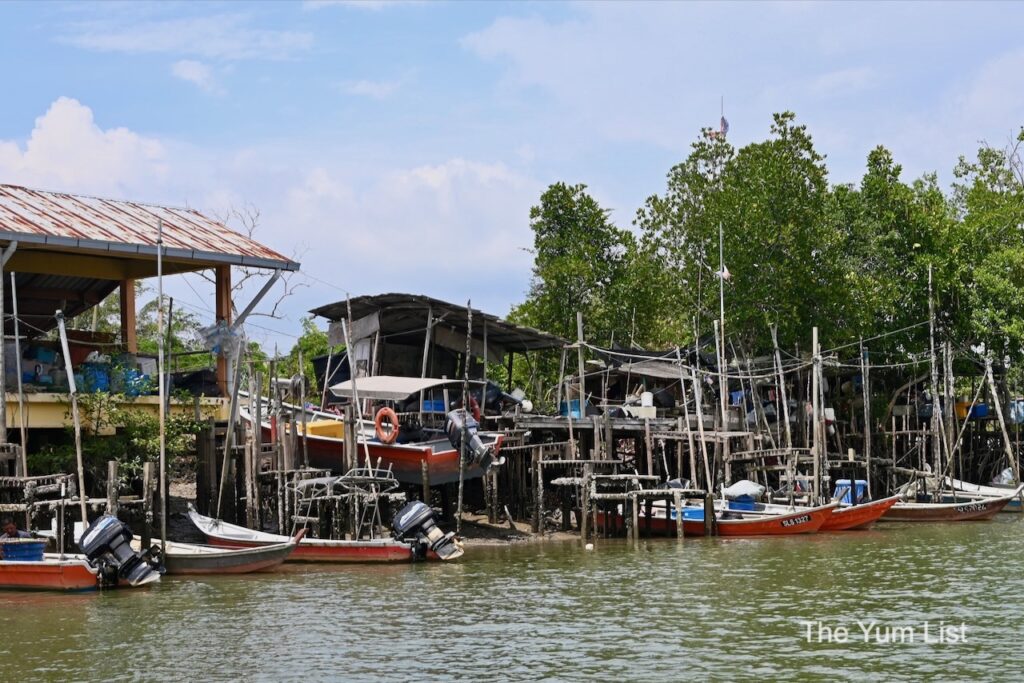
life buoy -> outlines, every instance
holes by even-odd
[[[394,410],[388,407],[382,407],[376,414],[374,422],[376,436],[383,444],[391,444],[397,439],[400,426],[398,417]],[[386,418],[391,426],[390,432],[386,432],[383,427],[383,423]]]
[[[481,410],[478,402],[475,397],[471,396],[469,400],[471,412],[475,420],[479,423],[481,419]]]

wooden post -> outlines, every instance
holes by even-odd
[[[712,493],[706,492],[704,502],[704,528],[706,536],[715,536],[717,532],[714,503],[714,498]]]
[[[229,325],[232,321],[232,297],[231,270],[229,265],[215,267],[215,317],[217,322],[223,321]],[[216,375],[216,380],[222,396],[229,396],[228,383],[228,361],[227,354],[222,353],[217,356]]]
[[[431,506],[430,497],[430,487],[429,466],[427,460],[425,459],[421,461],[422,500],[427,506]]]
[[[541,447],[537,446],[532,453],[532,462],[534,481],[534,509],[532,529],[534,533],[542,533],[543,511],[543,475],[541,463]]]
[[[582,542],[586,543],[588,536],[588,524],[590,516],[590,499],[589,490],[592,465],[588,464],[583,467],[581,490],[580,533]]]
[[[561,351],[559,370],[556,391],[556,402],[555,409],[557,415],[560,411],[563,395],[563,387],[565,379],[565,368],[567,351],[564,346]],[[571,397],[567,395],[565,397],[569,410],[570,418],[571,416]]]
[[[869,377],[870,367],[868,351],[861,340],[860,348],[861,352],[861,358],[863,409],[864,424],[863,429],[863,448],[865,459],[867,490],[868,499],[872,499],[872,421],[870,400]]]
[[[640,539],[640,499],[637,498],[636,493],[631,492],[630,499],[632,503],[630,513],[630,515],[633,519],[633,543],[636,544]]]
[[[678,540],[682,540],[684,536],[683,525],[683,515],[682,496],[680,490],[673,491],[673,501],[675,513],[675,518],[676,536]]]
[[[788,402],[780,352],[778,344],[777,326],[771,326],[771,334],[773,343],[775,363],[778,380],[779,397],[782,408],[782,416],[784,423],[786,442],[786,449],[792,449],[793,445],[790,424]]]
[[[654,475],[653,446],[650,430],[650,423],[649,418],[644,418],[644,431],[646,455],[647,473],[649,475]]]
[[[142,510],[143,516],[142,539],[142,548],[148,548],[152,541],[153,507],[153,489],[154,487],[153,464],[150,460],[143,463],[143,493]]]
[[[577,340],[579,383],[580,419],[583,419],[586,414],[584,404],[586,399],[585,378],[585,372],[583,356],[583,346],[584,342],[583,331],[583,317],[582,312],[577,311],[576,315],[577,319]]]
[[[121,340],[128,353],[138,353],[137,334],[136,305],[136,293],[135,282],[132,278],[120,281],[119,295],[121,330]]]
[[[118,465],[117,461],[110,460],[108,464],[107,489],[107,514],[117,516],[119,508],[119,482]]]
[[[1009,465],[1013,472],[1015,482],[1020,483],[1019,459],[1014,455],[1012,446],[1009,437],[1001,405],[1001,400],[995,384],[992,369],[991,357],[986,356],[985,363],[985,371],[995,410],[999,422],[1006,456],[1009,461]]]
[[[823,457],[823,452],[826,448],[821,430],[820,414],[821,410],[819,394],[820,394],[820,376],[821,364],[818,334],[818,329],[815,325],[812,330],[812,347],[813,369],[812,374],[813,448],[814,457],[813,466],[813,481],[812,485],[813,505],[818,505],[820,501],[821,487],[821,464]]]
[[[433,319],[432,306],[428,306],[426,325],[423,350],[421,361],[421,378],[426,378],[432,338],[433,326]],[[424,417],[423,404],[425,396],[425,392],[421,390],[419,404],[419,419],[422,424]],[[448,411],[448,406],[446,403],[444,410]],[[350,350],[347,348],[345,353],[349,354]],[[349,366],[352,367],[351,361]]]

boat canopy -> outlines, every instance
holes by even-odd
[[[354,388],[360,398],[367,398],[385,400],[401,400],[413,394],[447,384],[456,384],[462,381],[458,379],[445,379],[406,377],[383,375],[361,377],[356,379]],[[353,394],[353,381],[349,380],[330,387],[331,392],[336,396],[352,398]],[[479,384],[479,381],[470,383]]]

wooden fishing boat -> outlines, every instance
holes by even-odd
[[[18,561],[0,560],[0,589],[27,590],[84,591],[99,589],[98,573],[84,557],[68,556],[62,558],[56,555],[46,555],[42,561]]]
[[[890,497],[849,506],[840,506],[834,509],[830,516],[825,521],[818,531],[859,530],[868,528],[881,518],[884,514],[900,500],[899,496],[895,495]]]
[[[720,502],[716,502],[716,517],[717,535],[725,537],[769,536],[816,533],[840,503],[835,502],[816,507],[788,509],[784,512],[773,512],[722,508]],[[661,535],[671,535],[676,531],[675,509],[670,506],[666,509],[665,504],[656,502],[653,506],[650,522],[650,532]],[[689,505],[683,508],[683,531],[685,536],[705,536],[704,507]],[[639,524],[646,530],[648,523],[641,511]],[[599,512],[599,526],[604,523],[605,515]],[[618,523],[622,524],[620,512]]]
[[[989,498],[1009,495],[1013,492],[1014,486],[979,485],[949,477],[944,477],[944,488],[950,489],[950,492],[942,492],[942,502],[969,502],[979,498]],[[1005,513],[1024,513],[1024,498],[1019,495],[1009,502],[1001,511]]]
[[[403,432],[395,443],[385,443],[379,438],[373,421],[363,419],[358,428],[358,461],[363,464],[368,453],[371,462],[391,471],[396,479],[403,484],[421,485],[423,481],[423,464],[426,463],[430,484],[434,486],[457,482],[459,478],[459,450],[453,446],[448,436],[441,429],[423,429],[407,441]],[[305,428],[300,418],[296,420],[296,431],[306,446],[311,467],[339,472],[344,470],[346,461],[345,454],[344,423],[339,414],[284,404],[284,409],[305,416]],[[357,379],[359,398],[386,401],[400,400],[412,395],[457,382],[452,380],[376,376]],[[479,431],[477,435],[483,447],[489,447],[495,456],[499,453],[504,437],[501,433]],[[265,404],[260,417],[262,438],[266,443],[274,440],[278,426],[267,416]],[[463,479],[481,478],[485,472],[477,462],[469,462],[463,471]],[[351,395],[351,381],[331,388],[340,395]],[[240,417],[251,425],[255,420],[250,409],[241,408]],[[349,460],[349,468],[356,460]]]
[[[866,529],[872,525],[888,510],[900,500],[900,496],[896,495],[883,499],[850,505],[840,502],[838,507],[834,508],[831,514],[820,527],[818,531],[833,531]],[[751,511],[761,513],[786,514],[795,510],[810,509],[802,506],[791,507],[782,504],[760,503],[739,503],[730,501],[727,508],[731,511]]]
[[[272,570],[282,564],[295,549],[305,534],[305,529],[301,529],[294,537],[283,543],[247,548],[232,549],[168,541],[163,558],[163,566],[166,574],[175,575],[238,574]],[[141,549],[141,539],[136,536],[133,542],[133,548]]]
[[[990,520],[997,514],[1014,498],[1020,494],[1024,486],[1020,486],[1010,495],[983,499],[967,502],[939,503],[907,501],[901,501],[894,505],[882,516],[880,521],[935,522],[950,522]]]
[[[387,563],[410,562],[415,559],[412,545],[388,538],[365,540],[342,540],[302,538],[285,559],[289,562],[372,563]],[[188,514],[194,525],[201,530],[211,545],[223,548],[262,548],[289,542],[289,537],[249,529],[202,515],[190,507]]]

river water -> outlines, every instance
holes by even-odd
[[[230,578],[169,579],[152,588],[77,595],[0,593],[0,680],[524,680],[755,679],[828,680],[1022,680],[1020,650],[1024,626],[1024,518],[1002,514],[995,522],[927,525],[885,524],[872,531],[767,539],[644,539],[635,551],[624,540],[601,540],[592,552],[571,541],[494,547],[470,546],[461,562],[378,567],[287,565],[283,572]]]

